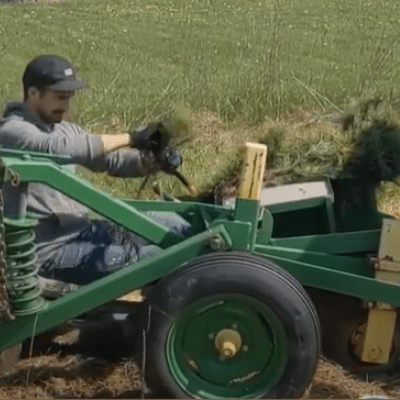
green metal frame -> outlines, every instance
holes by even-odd
[[[227,251],[234,250],[252,253],[270,259],[292,274],[304,285],[359,297],[369,301],[378,301],[400,306],[400,285],[380,281],[374,278],[372,267],[368,261],[367,254],[377,254],[381,230],[335,233],[274,239],[272,235],[273,216],[269,210],[261,208],[257,200],[237,199],[234,209],[194,202],[139,201],[115,198],[95,188],[61,166],[70,163],[69,157],[55,156],[38,153],[4,149],[0,148],[0,155],[3,166],[0,170],[0,182],[18,181],[43,183],[82,203],[94,211],[163,248],[160,252],[97,281],[59,299],[47,302],[45,308],[33,315],[16,317],[13,321],[0,321],[0,351],[23,341],[33,334],[46,331],[137,288],[143,287],[184,266],[187,261],[211,251]],[[176,212],[188,219],[203,223],[203,232],[191,237],[184,237],[173,233],[143,214],[147,210]],[[309,206],[314,206],[311,200]]]

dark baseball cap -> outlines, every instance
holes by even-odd
[[[35,58],[27,65],[23,77],[23,84],[25,88],[34,87],[38,88],[45,87],[57,90],[63,90],[68,91],[81,89],[87,87],[87,85],[76,79],[76,70],[73,64],[66,60],[58,56],[50,55],[43,55]]]

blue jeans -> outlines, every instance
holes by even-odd
[[[81,232],[79,236],[67,242],[39,268],[39,275],[48,278],[81,285],[88,284],[117,270],[126,267],[129,263],[143,259],[161,250],[159,246],[150,243],[134,234],[119,227],[107,220],[93,220],[90,226]],[[195,234],[195,228],[177,214],[161,212],[146,213],[151,218],[167,227],[173,232],[185,235]]]

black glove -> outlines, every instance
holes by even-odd
[[[144,128],[130,133],[130,146],[138,149],[139,150],[151,150],[156,155],[160,154],[167,144],[169,140],[169,136],[167,132],[162,123],[152,123]]]
[[[173,146],[169,144],[164,147],[163,151],[159,154],[158,161],[161,170],[167,173],[171,173],[177,169],[181,164],[182,163],[182,159],[180,154],[178,150]]]

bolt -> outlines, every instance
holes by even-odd
[[[212,250],[220,250],[222,249],[224,245],[224,241],[223,240],[219,235],[214,235],[210,240],[210,246]]]
[[[227,341],[221,344],[221,352],[224,357],[228,358],[232,357],[237,353],[237,349],[234,343]]]
[[[18,187],[20,183],[19,177],[15,175],[13,175],[10,181],[11,185],[11,186],[16,187]]]
[[[199,370],[197,369],[199,369],[197,364],[193,361],[195,360],[189,359],[188,362],[191,368],[197,371]]]

